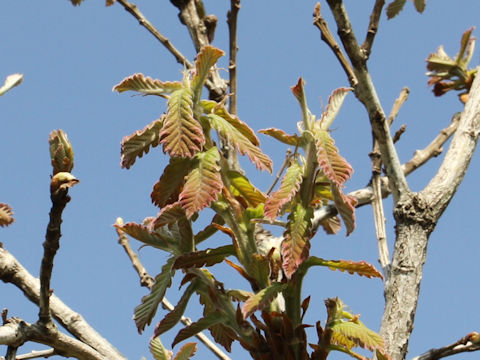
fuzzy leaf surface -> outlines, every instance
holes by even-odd
[[[228,320],[222,313],[218,312],[213,312],[179,331],[172,344],[172,347],[184,340],[190,337],[195,335],[200,332],[215,325],[220,323],[224,323]]]
[[[137,157],[141,157],[150,151],[150,147],[158,147],[160,138],[159,135],[164,122],[164,115],[162,117],[154,121],[141,130],[137,130],[132,134],[123,138],[121,145],[121,167],[129,169],[135,162]]]
[[[179,202],[175,202],[177,203],[170,204],[164,207],[159,213],[155,219],[151,222],[150,227],[154,229],[173,223],[174,223],[180,219],[185,216],[185,211],[182,207]]]
[[[183,86],[181,82],[163,82],[159,80],[146,76],[140,73],[138,73],[128,77],[124,79],[118,84],[113,87],[112,91],[116,91],[120,93],[127,91],[135,91],[147,95],[166,95],[171,93],[182,88]]]
[[[197,349],[196,343],[185,343],[179,351],[175,357],[174,360],[187,360],[193,357],[194,356]]]
[[[61,130],[55,130],[50,133],[49,140],[49,146],[50,152],[51,162],[53,169],[53,175],[54,175],[60,172],[71,172],[74,166],[74,154],[72,145],[68,139],[67,135],[64,131],[60,129]]]
[[[144,225],[129,222],[122,226],[114,225],[133,238],[146,244],[166,251],[170,251],[175,245],[172,237],[166,231],[162,231],[162,229],[158,229],[157,231],[151,231],[149,227]]]
[[[4,203],[0,203],[0,227],[8,226],[9,225],[14,222],[13,214],[13,210],[12,209],[8,204]]]
[[[406,2],[406,0],[393,0],[388,6],[386,10],[388,20],[389,19],[391,19],[398,15],[402,10]]]
[[[160,143],[162,143],[164,152],[174,157],[186,157],[190,158],[194,157],[197,152],[201,151],[205,140],[202,128],[199,122],[193,118],[193,109],[192,90],[188,88],[183,88],[173,92],[168,101],[168,108],[163,127],[160,133]]]
[[[347,236],[351,234],[355,228],[356,224],[355,209],[356,199],[343,194],[339,188],[338,188],[333,183],[331,187],[335,205],[344,223],[347,230]]]
[[[297,135],[290,135],[283,131],[284,130],[273,128],[269,128],[265,129],[262,129],[257,132],[270,136],[283,143],[289,145],[294,146],[296,147],[300,145],[300,141],[302,139]]]
[[[189,159],[171,157],[169,163],[165,168],[158,182],[155,184],[151,194],[152,203],[161,208],[169,204],[171,204],[177,201],[183,187],[185,176],[189,173],[191,162]]]
[[[233,245],[226,245],[221,247],[212,249],[208,249],[200,251],[193,252],[178,257],[175,262],[174,267],[176,269],[194,267],[212,266],[213,265],[222,262],[226,257],[235,255],[235,250]]]
[[[265,217],[273,221],[278,215],[283,206],[292,200],[300,188],[304,171],[304,167],[295,159],[288,168],[281,182],[280,188],[269,196],[265,202]]]
[[[140,333],[144,330],[146,325],[150,325],[152,320],[156,313],[158,306],[165,295],[166,289],[171,286],[172,279],[175,272],[172,268],[176,258],[172,256],[162,268],[161,273],[155,277],[155,282],[153,285],[150,293],[142,298],[141,304],[136,307],[134,311],[134,320],[136,324],[138,332]]]
[[[171,360],[173,355],[172,351],[166,349],[163,345],[159,337],[155,337],[150,341],[149,345],[149,349],[155,360]]]
[[[245,319],[249,317],[253,313],[258,310],[262,310],[266,306],[281,292],[287,287],[287,284],[285,283],[274,282],[269,286],[261,290],[257,293],[249,297],[246,301],[242,308],[242,313]]]
[[[321,258],[313,256],[310,256],[306,261],[304,266],[308,267],[315,266],[324,266],[329,268],[332,270],[339,270],[342,272],[346,271],[350,274],[355,274],[366,277],[370,278],[374,277],[378,278],[383,279],[382,274],[371,264],[364,261],[359,261],[357,262],[349,260],[325,260]]]
[[[220,172],[220,167],[218,163],[220,159],[220,155],[216,147],[213,147],[206,152],[198,153],[196,157],[196,164],[191,166],[194,167],[187,176],[183,189],[179,196],[179,202],[184,209],[188,218],[197,212],[210,205],[211,202],[217,200],[218,196],[222,189],[223,185]]]
[[[294,273],[300,264],[302,264],[308,256],[310,245],[310,234],[311,220],[313,217],[313,212],[312,208],[305,209],[299,202],[291,213],[288,218],[287,228],[283,235],[284,239],[281,245],[281,250],[283,263],[282,265],[286,275],[289,279]]]
[[[221,50],[209,45],[202,48],[198,54],[195,62],[195,66],[196,70],[192,82],[192,87],[195,92],[200,91],[205,81],[209,74],[211,68],[215,65],[219,58],[226,54]]]
[[[272,160],[266,155],[246,137],[231,124],[223,118],[215,114],[209,114],[205,116],[212,126],[223,138],[228,140],[243,156],[245,153],[258,169],[272,171]]]
[[[317,160],[321,169],[325,176],[327,176],[330,181],[340,188],[342,188],[344,183],[351,177],[353,170],[349,163],[344,158],[340,156],[337,148],[336,148],[334,140],[326,130],[322,130],[317,128],[314,132],[315,141],[317,149]]]
[[[339,88],[334,90],[332,94],[330,95],[327,107],[322,116],[320,120],[320,127],[325,130],[329,128],[331,124],[336,117],[343,103],[346,96],[351,90],[350,88]]]
[[[240,196],[247,201],[250,206],[255,207],[265,202],[266,198],[265,194],[251,184],[247,177],[236,171],[228,171],[227,175],[230,181],[231,187],[232,187],[231,191],[234,196]]]
[[[375,332],[369,329],[361,322],[357,320],[358,321],[337,321],[330,327],[334,332],[338,332],[352,341],[358,346],[374,351],[376,349],[384,349],[384,342],[382,338]]]

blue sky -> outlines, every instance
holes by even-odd
[[[60,250],[55,260],[52,286],[56,294],[131,359],[151,358],[147,346],[153,327],[138,335],[132,317],[133,310],[145,292],[117,240],[112,226],[117,216],[136,222],[157,213],[148,196],[168,159],[156,148],[129,170],[120,169],[120,140],[158,117],[166,107],[162,99],[112,93],[111,88],[125,77],[138,72],[163,80],[180,80],[182,69],[168,52],[119,5],[107,8],[102,1],[86,0],[82,6],[74,8],[68,1],[38,2],[17,0],[0,3],[0,21],[4,34],[0,41],[0,79],[16,71],[24,74],[24,83],[0,98],[1,140],[0,202],[11,204],[17,222],[0,232],[0,240],[33,275],[38,276],[44,236],[50,208],[48,134],[60,127],[67,132],[75,150],[74,174],[82,182],[70,191],[72,199],[65,212]],[[301,114],[289,88],[302,76],[305,80],[310,110],[319,115],[333,89],[348,85],[344,73],[312,24],[313,1],[264,1],[243,1],[239,17],[239,117],[256,130],[273,126],[294,133]],[[417,14],[409,2],[399,17],[389,21],[382,19],[369,64],[370,70],[385,111],[389,112],[402,87],[408,86],[412,92],[392,128],[407,124],[407,130],[397,146],[401,160],[406,162],[416,149],[425,147],[462,107],[454,93],[436,99],[426,85],[425,58],[442,43],[451,56],[457,52],[461,35],[469,27],[479,25],[479,0],[449,1],[428,1],[424,15]],[[475,280],[480,270],[478,259],[480,248],[475,224],[478,216],[476,179],[480,174],[479,160],[474,156],[470,170],[431,238],[414,330],[410,343],[410,358],[432,348],[452,343],[471,331],[479,331],[480,316],[476,309],[480,296]],[[379,280],[360,278],[323,269],[312,269],[304,287],[304,295],[312,295],[307,322],[326,319],[323,300],[337,295],[374,330],[378,330],[383,309],[383,286]],[[366,112],[350,94],[333,126],[333,135],[342,155],[352,164],[355,173],[347,185],[347,192],[365,186],[369,180],[371,136]],[[378,256],[370,206],[357,210],[358,225],[355,232],[346,239],[344,230],[334,237],[319,232],[312,242],[312,253],[323,258],[365,260],[376,265]],[[194,51],[185,28],[178,22],[176,9],[167,1],[138,1],[139,8],[188,58],[193,59]],[[30,322],[36,321],[38,310],[11,285],[0,283],[0,307]],[[359,38],[363,38],[372,1],[344,1]],[[228,36],[225,21],[228,1],[204,1],[208,12],[217,14],[219,22],[214,45],[226,50]],[[410,188],[420,190],[425,186],[440,164],[440,156],[409,177]],[[159,272],[166,255],[143,247],[138,254],[152,276]],[[286,148],[262,135],[262,148],[275,162],[274,174],[280,168]],[[259,188],[266,190],[274,178],[248,167],[248,173]],[[394,238],[393,222],[390,215],[387,224],[390,246]],[[246,358],[243,350],[235,346],[232,359]],[[200,344],[197,359],[212,359]],[[175,284],[167,295],[174,304],[178,296]],[[186,314],[196,319],[199,309],[191,305]],[[219,278],[229,288],[229,276],[221,269]],[[324,14],[335,32],[326,4],[322,3]],[[228,239],[218,238],[207,245],[213,247]],[[476,354],[461,354],[458,358],[473,359]],[[173,337],[166,336],[161,339],[169,346]],[[391,213],[391,200],[386,200],[387,213]],[[479,64],[478,50],[471,65]],[[165,312],[160,309],[156,321]],[[133,242],[135,250],[141,245]]]

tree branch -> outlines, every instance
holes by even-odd
[[[229,64],[229,85],[230,89],[229,106],[229,112],[232,114],[237,114],[237,53],[238,49],[237,42],[237,21],[238,15],[240,8],[240,0],[231,0],[231,8],[227,15],[227,21],[229,28],[229,57],[230,55]]]
[[[412,360],[436,360],[445,357],[454,355],[460,353],[467,352],[471,352],[480,350],[480,334],[473,332],[450,345],[436,349],[432,349],[425,353],[419,356],[414,357]]]
[[[378,27],[383,7],[385,4],[385,0],[376,0],[374,7],[370,16],[370,20],[365,40],[361,47],[366,59],[368,59],[370,55],[374,40],[378,30]]]

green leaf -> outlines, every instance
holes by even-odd
[[[417,11],[417,12],[422,13],[424,10],[426,6],[426,0],[414,0],[414,4]]]
[[[281,251],[283,260],[283,268],[287,277],[290,279],[298,267],[308,256],[310,245],[309,241],[311,236],[310,230],[311,226],[311,220],[313,217],[313,212],[312,208],[305,209],[299,202],[289,216],[286,230],[283,235],[284,239],[282,243],[282,247]]]
[[[0,88],[0,96],[1,96],[8,91],[14,87],[20,85],[23,80],[23,75],[17,73],[7,76],[3,86],[1,87]]]
[[[192,86],[194,93],[199,93],[205,81],[209,74],[211,68],[215,65],[219,58],[226,54],[221,50],[209,45],[202,48],[198,54],[195,64],[196,71],[192,81]]]
[[[296,134],[292,135],[286,134],[283,130],[274,128],[269,128],[265,129],[262,129],[257,132],[270,136],[285,144],[297,147],[298,146],[300,145],[301,138],[297,135]]]
[[[242,308],[242,313],[245,319],[258,310],[262,310],[264,308],[281,292],[287,287],[286,283],[273,282],[271,285],[261,290],[257,293],[249,297],[246,301]]]
[[[218,196],[222,189],[223,185],[220,172],[220,167],[218,163],[220,159],[220,155],[216,147],[213,147],[207,151],[196,154],[196,164],[192,166],[193,168],[187,176],[185,182],[183,189],[179,196],[179,201],[181,205],[185,210],[188,219],[197,212],[210,205],[211,202],[217,200]]]
[[[314,134],[317,151],[317,160],[324,175],[327,176],[330,181],[340,188],[342,188],[344,183],[351,177],[353,170],[349,163],[344,158],[340,156],[333,139],[327,131],[316,128]]]
[[[375,277],[383,279],[382,274],[372,265],[364,261],[358,261],[358,262],[347,260],[325,260],[321,258],[313,256],[311,256],[304,262],[303,266],[307,267],[316,266],[324,266],[329,268],[332,270],[339,270],[342,272],[346,271],[350,274],[356,274],[362,276],[369,277],[367,278]]]
[[[345,321],[341,320],[336,322],[330,327],[333,331],[338,333],[344,336],[356,344],[356,346],[360,346],[368,349],[373,351],[377,349],[384,349],[384,342],[380,335],[373,331],[367,328],[363,323],[358,320],[350,321]]]
[[[150,225],[151,228],[156,229],[163,226],[174,223],[180,219],[185,216],[185,211],[181,206],[180,202],[176,202],[166,206],[161,210],[157,216]]]
[[[352,197],[343,194],[339,188],[333,184],[332,184],[331,188],[334,201],[336,207],[345,225],[347,232],[347,236],[351,234],[355,228],[356,224],[355,211],[356,199]]]
[[[213,312],[179,331],[172,344],[173,347],[180,342],[190,337],[195,335],[200,332],[217,324],[224,323],[228,320],[222,313],[218,312]]]
[[[195,290],[198,285],[198,280],[193,280],[189,285],[185,291],[177,304],[173,310],[167,314],[155,328],[154,336],[158,336],[164,333],[174,327],[180,320],[185,310],[191,296],[195,291]]]
[[[243,156],[245,153],[258,169],[272,171],[272,160],[266,155],[245,136],[230,123],[220,116],[213,114],[207,114],[205,117],[214,129],[219,133],[221,137],[229,141]]]
[[[0,203],[0,227],[8,226],[9,225],[14,222],[13,214],[13,210],[12,209],[9,205],[4,203]]]
[[[146,325],[150,325],[152,320],[156,313],[158,306],[165,295],[166,289],[171,286],[172,279],[175,272],[173,267],[176,258],[172,256],[162,268],[161,273],[155,277],[155,282],[152,287],[150,294],[143,297],[141,304],[136,307],[134,311],[134,320],[136,324],[138,332],[140,333],[144,330]]]
[[[121,226],[116,225],[114,226],[120,229],[127,234],[135,239],[153,247],[161,249],[165,251],[172,251],[172,249],[175,249],[175,244],[174,240],[168,232],[163,228],[159,228],[155,231],[151,231],[149,227],[131,222],[125,224]]]
[[[148,153],[151,147],[155,147],[159,145],[160,138],[159,135],[163,125],[165,117],[163,115],[162,117],[154,121],[141,130],[137,130],[132,134],[123,138],[121,145],[121,167],[129,169],[135,162],[137,157],[141,158],[144,154]]]
[[[179,351],[175,357],[174,360],[187,360],[191,358],[195,353],[197,349],[196,343],[185,343]]]
[[[235,255],[235,250],[233,245],[226,245],[221,247],[212,249],[208,249],[200,251],[193,252],[178,257],[175,262],[174,267],[175,269],[195,267],[211,266],[218,263],[222,262],[226,257]]]
[[[147,95],[152,95],[163,96],[171,93],[175,91],[183,88],[182,83],[177,81],[175,82],[163,82],[159,80],[147,77],[140,73],[129,76],[123,80],[118,84],[113,87],[112,91],[116,91],[120,93],[127,91],[135,91]]]
[[[319,125],[321,129],[325,130],[329,129],[331,124],[336,117],[343,103],[346,96],[352,89],[350,88],[338,88],[330,95],[327,107],[319,121]]]
[[[176,202],[183,187],[185,181],[185,177],[191,169],[191,163],[190,159],[178,158],[171,157],[170,160],[158,182],[155,184],[151,194],[151,199],[153,203],[161,208],[169,204]]]
[[[391,19],[400,13],[400,12],[403,8],[406,2],[406,0],[393,0],[388,6],[386,10],[388,20],[389,19]]]
[[[202,128],[199,122],[193,118],[193,109],[192,90],[188,88],[183,88],[173,92],[168,101],[168,108],[163,127],[160,133],[160,143],[162,143],[164,152],[174,157],[183,157],[193,158],[195,154],[202,150],[205,139]]]
[[[264,194],[250,183],[247,177],[236,171],[228,171],[227,176],[230,181],[231,189],[232,194],[237,197],[241,196],[250,206],[255,207],[265,202],[266,198],[265,194]]]
[[[265,217],[273,221],[278,215],[283,206],[292,200],[299,190],[303,177],[304,171],[304,167],[299,163],[297,159],[294,159],[288,168],[281,182],[280,188],[269,196],[265,202]]]
[[[172,358],[173,352],[165,348],[159,338],[160,337],[155,337],[150,341],[149,348],[149,349],[155,360],[171,360]]]
[[[74,166],[74,154],[72,145],[68,139],[67,135],[64,131],[60,129],[61,130],[55,130],[50,133],[49,140],[51,162],[53,169],[53,175],[54,175],[60,172],[71,172]]]

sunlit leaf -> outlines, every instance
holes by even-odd
[[[172,344],[173,347],[180,342],[216,324],[222,323],[226,322],[227,318],[223,314],[219,312],[213,312],[179,331]]]
[[[343,194],[342,191],[333,184],[331,187],[335,205],[345,225],[347,232],[347,236],[351,234],[355,228],[356,223],[355,212],[356,199],[352,197]]]
[[[258,310],[261,310],[277,297],[278,293],[282,292],[288,285],[285,283],[274,282],[269,286],[261,290],[257,293],[249,297],[246,301],[242,308],[242,313],[244,318],[248,318],[251,314]]]
[[[264,194],[250,183],[247,177],[236,171],[229,171],[227,175],[230,181],[231,191],[234,196],[240,196],[247,201],[250,206],[255,207],[265,202],[266,198],[265,194]]]
[[[0,227],[8,226],[9,225],[14,222],[13,214],[13,210],[12,209],[9,205],[4,203],[0,203]]]
[[[306,103],[306,97],[304,89],[305,81],[302,79],[304,78],[300,78],[295,86],[291,87],[292,92],[301,106],[303,113],[307,113],[308,111]]]
[[[181,82],[163,82],[159,80],[151,78],[140,73],[129,76],[123,80],[118,84],[114,86],[112,90],[121,93],[127,91],[135,91],[147,95],[166,95],[171,93],[182,88],[183,86]]]
[[[155,277],[155,282],[153,285],[150,293],[142,298],[141,304],[136,307],[134,311],[134,320],[136,324],[138,332],[140,333],[144,330],[146,325],[150,325],[152,320],[155,315],[159,305],[165,295],[167,288],[171,286],[172,279],[175,272],[173,268],[173,265],[176,259],[175,257],[171,257],[162,268],[161,273]]]
[[[327,107],[319,121],[319,125],[321,129],[327,130],[330,126],[333,121],[336,117],[343,103],[346,96],[351,90],[350,88],[338,88],[330,95]]]
[[[173,355],[173,352],[165,348],[159,338],[160,337],[155,337],[150,341],[149,345],[149,349],[155,360],[171,360]]]
[[[167,225],[173,223],[177,221],[185,215],[185,211],[179,202],[177,202],[168,205],[161,209],[161,210],[157,216],[150,225],[150,228],[155,229],[159,227]]]
[[[221,117],[215,114],[207,114],[205,117],[214,129],[219,133],[221,137],[229,141],[243,156],[245,153],[258,169],[272,171],[272,160],[266,155],[246,137],[231,124]]]
[[[166,251],[171,251],[172,248],[174,248],[173,237],[164,230],[160,228],[155,231],[151,231],[149,227],[144,225],[129,222],[122,226],[114,225],[133,238],[146,244]]]
[[[209,249],[193,252],[179,256],[176,260],[174,266],[175,269],[183,268],[196,267],[211,266],[218,263],[222,262],[226,257],[235,255],[235,250],[233,245],[227,245],[217,248]]]
[[[334,270],[346,271],[350,274],[356,274],[362,276],[369,277],[367,278],[375,277],[383,279],[382,275],[373,265],[363,261],[339,260],[325,260],[321,258],[313,256],[311,256],[305,261],[304,266],[308,267],[313,266],[324,266]]]
[[[72,145],[68,139],[67,135],[62,129],[51,131],[49,138],[49,146],[50,152],[51,162],[53,169],[53,175],[54,175],[60,172],[71,172],[74,166],[74,154]]]
[[[310,245],[310,236],[311,220],[313,216],[313,212],[312,208],[305,209],[299,202],[289,216],[286,230],[283,235],[284,239],[282,243],[282,254],[283,262],[282,266],[287,277],[290,278],[302,262],[308,257]]]
[[[388,20],[389,19],[391,19],[400,13],[400,12],[403,8],[406,2],[406,0],[393,0],[388,6],[386,10]]]
[[[357,320],[358,321],[340,321],[336,322],[330,327],[334,332],[338,332],[352,341],[358,346],[374,351],[378,348],[383,349],[384,345],[383,339],[375,332],[367,328],[364,324]]]
[[[317,160],[324,175],[327,176],[330,181],[340,188],[342,188],[344,183],[351,177],[353,170],[349,163],[344,158],[340,156],[333,139],[330,135],[328,131],[317,129],[314,132],[315,141],[317,149]]]
[[[223,51],[212,46],[208,45],[202,48],[198,54],[195,63],[195,74],[192,81],[192,87],[194,90],[194,92],[201,90],[202,86],[209,74],[210,69],[214,66],[220,57],[224,55]]]
[[[290,135],[284,132],[283,130],[274,128],[269,128],[265,129],[262,129],[257,132],[270,136],[285,144],[297,147],[301,144],[300,143],[301,138],[297,135]]]
[[[135,162],[137,157],[141,157],[150,151],[150,147],[155,147],[159,145],[160,137],[160,133],[165,119],[163,115],[162,117],[154,121],[141,130],[137,130],[132,134],[123,138],[121,145],[121,167],[129,169]]]
[[[196,163],[192,166],[193,168],[187,176],[185,182],[183,189],[179,196],[179,202],[184,209],[188,218],[197,212],[201,210],[217,199],[218,195],[221,191],[223,184],[221,177],[219,164],[220,156],[216,147],[213,147],[206,152],[201,152],[196,155]]]
[[[7,76],[3,86],[0,87],[0,96],[2,95],[14,87],[20,85],[23,80],[23,76],[24,75],[16,73],[18,74],[14,74]]]
[[[174,360],[187,360],[191,358],[195,353],[197,351],[197,347],[195,343],[185,343],[187,344],[183,345],[175,357]]]
[[[299,190],[304,171],[304,168],[297,159],[293,159],[285,174],[282,179],[280,188],[269,196],[265,202],[265,217],[273,221],[278,215],[282,207],[293,199],[293,198]]]
[[[151,194],[151,199],[154,204],[160,207],[163,207],[169,204],[176,202],[183,187],[185,177],[189,172],[191,163],[190,159],[184,158],[177,158],[171,157],[169,163],[165,168],[163,173],[158,182],[155,184]]]
[[[201,151],[205,140],[202,128],[199,122],[193,118],[193,109],[192,90],[188,88],[183,88],[173,92],[168,101],[168,108],[163,127],[160,133],[160,143],[162,143],[164,152],[174,157],[186,157],[190,158],[194,157],[197,152]]]

